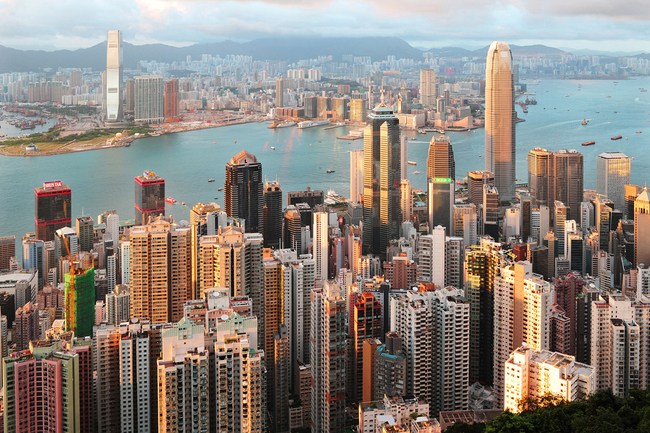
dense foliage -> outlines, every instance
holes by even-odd
[[[632,390],[628,398],[621,398],[614,396],[610,390],[599,392],[581,400],[569,403],[552,396],[546,396],[539,399],[530,399],[523,402],[520,406],[522,412],[516,415],[509,412],[505,412],[487,424],[468,425],[463,423],[457,423],[447,429],[445,433],[532,433],[536,432],[553,433],[635,433],[650,432],[650,390]]]

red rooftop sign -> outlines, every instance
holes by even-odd
[[[53,181],[49,182],[44,182],[43,184],[43,188],[50,188],[61,187],[62,185],[62,181]]]

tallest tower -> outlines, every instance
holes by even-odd
[[[111,122],[122,122],[122,99],[121,95],[122,81],[122,41],[121,34],[119,30],[108,31],[107,52],[107,62],[105,78],[104,95],[104,110],[105,120]]]
[[[514,107],[514,89],[512,67],[513,63],[512,56],[509,46],[506,42],[493,42],[488,51],[486,69],[485,133],[485,148],[486,162],[485,169],[493,173],[495,177],[495,185],[498,190],[500,199],[510,201],[515,195],[515,154],[516,150],[515,131],[516,115]]]

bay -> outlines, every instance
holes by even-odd
[[[153,137],[134,141],[131,147],[99,150],[41,157],[0,157],[0,236],[15,235],[18,240],[26,233],[34,231],[34,189],[46,181],[60,180],[72,188],[72,217],[91,215],[94,219],[100,212],[115,209],[122,220],[134,218],[134,177],[146,170],[153,170],[166,180],[166,195],[177,199],[177,205],[166,205],[166,212],[177,220],[188,219],[194,203],[215,201],[223,206],[223,191],[216,190],[224,185],[226,163],[243,148],[256,156],[263,166],[263,176],[270,180],[279,180],[286,201],[286,192],[304,190],[308,186],[326,191],[331,189],[345,196],[349,195],[349,151],[363,148],[363,140],[337,140],[336,137],[347,134],[349,127],[324,130],[320,127],[300,130],[296,128],[268,129],[266,123],[250,123]],[[535,94],[538,105],[529,105],[527,115],[517,106],[518,116],[527,120],[517,125],[517,178],[527,180],[527,152],[537,146],[550,150],[576,149],[585,155],[585,188],[596,189],[596,156],[604,151],[621,151],[632,158],[632,182],[643,186],[650,177],[650,95],[638,89],[650,87],[650,78],[641,78],[614,82],[607,80],[543,80],[527,89]],[[455,154],[457,179],[462,179],[469,170],[484,169],[484,129],[450,134]],[[417,166],[408,165],[408,176],[415,188],[426,189],[426,163],[429,140],[438,133],[419,134],[413,131],[402,131],[408,138],[409,160],[417,162]],[[584,147],[580,143],[595,139],[596,145]],[[623,135],[623,140],[611,141],[611,136]],[[587,126],[581,125],[583,119],[592,119]],[[206,182],[214,177],[215,183]]]

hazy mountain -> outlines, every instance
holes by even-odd
[[[153,60],[169,63],[176,61],[184,61],[188,55],[195,59],[200,59],[202,54],[208,54],[224,56],[228,54],[241,55],[249,55],[258,60],[283,60],[294,62],[303,59],[311,59],[321,56],[332,55],[335,61],[341,61],[342,55],[369,56],[375,61],[382,60],[391,55],[400,58],[422,59],[423,51],[410,45],[405,41],[396,37],[336,38],[315,38],[263,38],[243,43],[227,40],[220,42],[179,47],[160,44],[134,45],[127,42],[123,42],[123,58],[125,68],[135,68],[138,60]],[[0,73],[18,71],[36,71],[48,68],[91,68],[95,70],[104,70],[106,63],[106,42],[91,47],[77,50],[39,51],[32,50],[26,51],[9,48],[0,45]],[[467,57],[485,58],[489,47],[473,50],[455,47],[428,49],[434,55],[454,58]],[[510,45],[514,55],[550,55],[562,53],[562,50],[541,45],[524,46]]]
[[[636,57],[644,54],[643,51],[632,51],[628,52],[620,51],[606,51],[586,49],[577,49],[559,48],[568,51],[576,55],[583,56],[594,56],[617,57],[628,57],[632,56]]]

